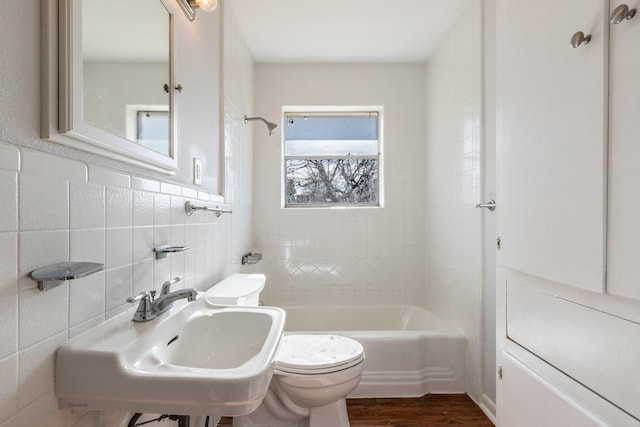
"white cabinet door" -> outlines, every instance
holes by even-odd
[[[520,351],[517,347],[512,347],[501,353],[503,364],[504,403],[510,409],[503,417],[501,425],[509,427],[639,427],[640,423],[592,391],[576,383],[571,379],[528,353]],[[527,394],[527,399],[519,399],[523,391]]]
[[[626,421],[611,425],[640,425],[640,390],[638,386],[640,347],[640,139],[640,16],[610,27],[609,12],[618,5],[605,0],[497,0],[498,165],[500,252],[503,282],[497,330],[507,331],[502,338],[503,347],[522,348],[554,367],[548,378],[568,378],[568,389],[584,388],[607,401]],[[502,421],[518,414],[513,410],[531,397],[525,389],[521,392],[503,383]],[[577,30],[593,36],[590,43],[574,49],[568,46],[570,38]],[[567,408],[581,406],[572,400]]]
[[[602,0],[497,0],[497,58],[500,220],[500,232],[502,247],[501,261],[504,266],[553,281],[596,292],[602,292],[604,286],[605,178],[606,147],[604,143],[605,81],[604,4]],[[570,39],[577,30],[592,35],[591,42],[576,49],[570,48]]]
[[[608,270],[607,291],[611,294],[640,300],[640,15],[610,27],[610,123],[609,193]],[[640,6],[640,1],[631,1],[629,6]],[[612,10],[621,3],[611,1]]]

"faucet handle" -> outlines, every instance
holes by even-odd
[[[150,299],[151,295],[148,291],[144,291],[143,292],[127,298],[126,301],[128,303],[133,303],[141,301],[146,299]]]
[[[138,294],[127,298],[126,302],[130,303],[139,302],[139,304],[133,318],[134,321],[144,321],[152,319],[153,310],[151,298],[151,292],[144,291]]]
[[[161,296],[166,294],[169,293],[172,285],[180,281],[182,279],[179,277],[174,277],[174,278],[170,280],[163,283],[160,294]]]

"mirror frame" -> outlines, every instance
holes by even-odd
[[[81,0],[44,0],[43,4],[42,17],[43,28],[42,83],[43,102],[42,111],[42,135],[44,139],[84,151],[170,175],[175,175],[177,169],[176,128],[175,121],[174,90],[169,90],[170,122],[170,155],[166,156],[128,140],[105,131],[82,121],[83,96],[82,79],[74,76],[82,76],[82,28],[77,23],[81,22],[82,16]],[[173,12],[163,0],[159,0],[167,10],[169,21],[169,87],[174,88],[174,19]]]

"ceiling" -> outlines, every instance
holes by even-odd
[[[469,0],[230,0],[226,3],[231,6],[239,27],[256,62],[293,63],[424,63]]]

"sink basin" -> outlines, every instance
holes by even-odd
[[[209,305],[201,293],[195,302],[182,304],[153,320],[142,323],[131,321],[135,308],[124,313],[72,339],[58,350],[56,358],[56,375],[55,388],[61,409],[120,410],[136,412],[187,415],[220,415],[231,416],[248,414],[257,408],[263,399],[273,374],[275,356],[284,328],[285,315],[283,310],[273,307],[222,307]]]
[[[216,312],[210,315],[203,315],[192,318],[186,324],[183,332],[169,345],[161,349],[158,355],[164,362],[173,365],[209,369],[232,369],[239,368],[246,364],[260,352],[272,326],[272,324],[263,312],[249,312],[245,310],[228,310]]]

